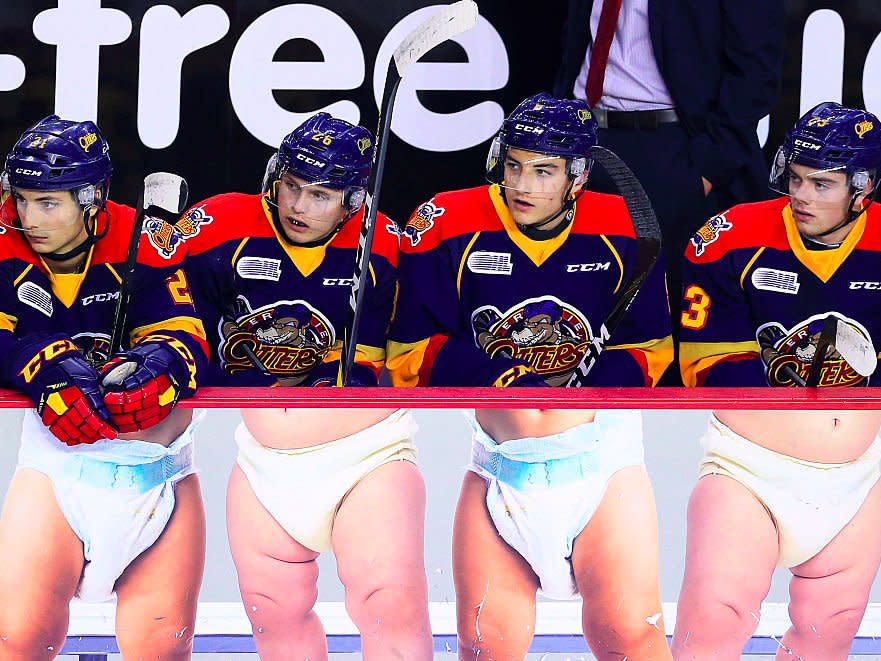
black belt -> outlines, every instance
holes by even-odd
[[[593,110],[594,116],[600,128],[617,129],[657,129],[660,124],[678,123],[679,119],[675,109],[671,109],[636,111],[612,111],[598,108]]]

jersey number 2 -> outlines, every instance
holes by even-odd
[[[166,279],[166,284],[168,289],[175,304],[193,304],[193,300],[191,296],[186,278],[183,271],[179,269],[173,274]]]

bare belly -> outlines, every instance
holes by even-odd
[[[881,411],[730,411],[716,410],[715,414],[718,419],[736,433],[763,447],[779,453],[805,460],[823,463],[841,463],[855,460],[867,450],[874,440],[881,425]]]
[[[295,408],[248,408],[241,410],[243,421],[248,430],[261,445],[277,449],[295,449],[315,446],[354,434],[375,424],[391,415],[396,409],[392,408],[374,409],[317,409]]]
[[[485,432],[499,444],[511,440],[528,437],[538,437],[560,433],[578,425],[593,421],[597,410],[587,409],[570,410],[566,409],[477,409],[476,418]]]
[[[185,409],[175,408],[164,420],[150,428],[142,431],[120,434],[118,438],[122,440],[140,440],[155,443],[168,447],[189,425],[193,416],[193,409]]]

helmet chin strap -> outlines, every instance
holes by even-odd
[[[82,254],[92,247],[95,243],[106,235],[109,229],[109,222],[106,222],[103,231],[96,233],[95,228],[97,227],[99,210],[92,219],[89,218],[89,211],[94,207],[90,206],[82,210],[82,219],[87,235],[83,242],[70,250],[63,253],[51,252],[53,253],[41,253],[43,258],[58,262],[64,262]],[[93,223],[89,222],[91,219]]]
[[[566,202],[557,211],[538,222],[527,225],[516,223],[518,229],[528,238],[534,240],[550,240],[561,234],[572,221],[574,206],[577,200],[583,192],[583,188],[575,195],[571,195],[575,183],[573,179],[565,195]],[[559,225],[547,230],[543,228],[554,221],[562,215],[566,216]],[[507,201],[504,188],[501,189],[503,199],[507,205]]]

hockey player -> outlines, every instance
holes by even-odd
[[[588,151],[596,142],[594,121],[586,103],[538,95],[523,101],[506,120],[491,149],[488,170],[493,186],[440,194],[420,207],[408,222],[402,239],[401,290],[391,337],[388,365],[395,385],[564,385],[634,267],[634,232],[621,198],[582,191],[589,169]],[[668,659],[660,606],[657,560],[657,524],[650,484],[644,467],[641,422],[638,411],[501,411],[482,409],[469,416],[473,428],[472,463],[464,479],[454,524],[453,557],[460,659],[523,659],[534,633],[536,591],[560,600],[584,595],[584,634],[597,659]],[[595,384],[653,385],[673,358],[662,268],[652,273],[625,320],[589,376]]]
[[[876,171],[881,165],[881,127],[873,114],[826,102],[811,110],[789,131],[772,167],[771,187],[785,196],[770,201],[739,205],[709,220],[694,236],[686,252],[680,367],[686,386],[799,386],[807,382],[824,319],[832,314],[873,345],[881,332],[881,313],[873,300],[881,225],[881,207],[874,203]],[[820,387],[862,385],[866,382],[831,346],[823,356]]]
[[[331,410],[243,408],[243,423],[235,433],[240,452],[228,486],[228,524],[231,550],[261,659],[327,658],[326,638],[313,608],[317,595],[317,556],[333,549],[346,593],[347,610],[361,633],[365,659],[431,659],[432,651],[423,556],[424,486],[415,464],[414,427],[409,411],[392,409]],[[216,362],[212,378],[214,384],[332,385],[338,373],[342,330],[349,316],[348,300],[373,148],[372,135],[365,129],[319,112],[286,137],[269,163],[262,195],[220,194],[196,206],[183,216],[188,269]],[[385,337],[396,289],[397,235],[393,221],[379,215],[353,376],[360,385],[375,385],[385,356]],[[174,234],[156,226],[154,235],[170,237]]]
[[[37,410],[25,413],[17,471],[11,482],[0,519],[0,659],[52,659],[60,652],[68,629],[69,601],[76,595],[91,602],[117,596],[117,641],[125,658],[187,659],[190,655],[193,629],[205,549],[204,511],[193,464],[191,411],[175,408],[178,399],[194,393],[206,359],[205,333],[195,313],[183,270],[166,267],[150,246],[140,244],[122,352],[108,357],[116,304],[134,222],[134,210],[107,200],[112,169],[107,143],[93,122],[73,122],[50,115],[24,132],[6,158],[3,182],[8,198],[0,210],[0,377],[4,386],[19,389],[32,399]]]
[[[583,190],[590,169],[589,149],[596,144],[595,123],[586,105],[538,94],[519,105],[492,144],[486,170],[492,185],[439,194],[416,209],[403,230],[397,314],[390,335],[388,366],[394,385],[464,386],[564,385],[583,357],[634,269],[636,243],[632,223],[621,198]],[[589,375],[587,385],[654,386],[672,358],[671,328],[661,265],[652,270],[630,310]]]
[[[705,453],[689,504],[686,570],[680,595],[673,647],[675,659],[737,659],[758,623],[758,614],[776,566],[790,569],[791,626],[782,639],[778,658],[846,659],[860,623],[881,558],[881,491],[879,475],[881,413],[865,411],[719,411],[715,411],[701,444]],[[881,315],[865,284],[876,278],[880,234],[878,205],[872,203],[881,157],[881,126],[874,114],[826,102],[811,110],[788,132],[771,174],[771,186],[787,195],[775,201],[738,206],[710,221],[693,239],[687,253],[682,356],[683,377],[688,385],[804,385],[814,371],[820,386],[857,385],[865,381],[834,348],[818,349],[817,322],[832,314],[870,341],[881,331]]]

